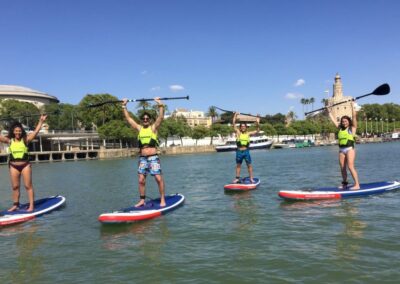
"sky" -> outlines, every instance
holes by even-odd
[[[301,98],[315,98],[314,108],[322,107],[322,99],[331,97],[334,78],[337,72],[342,76],[344,95],[354,97],[369,93],[382,83],[390,83],[392,92],[385,97],[368,96],[357,103],[400,103],[400,0],[337,0],[333,1],[311,0],[132,0],[0,0],[0,85],[17,85],[44,92],[56,97],[63,103],[78,104],[86,94],[108,93],[117,97],[134,99],[159,97],[190,96],[190,100],[167,100],[169,111],[178,108],[207,111],[210,106],[247,113],[266,115],[293,111],[302,119]],[[134,110],[136,104],[130,103],[129,109]]]

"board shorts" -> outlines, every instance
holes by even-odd
[[[244,159],[248,165],[252,163],[251,156],[250,157],[250,152],[247,148],[246,150],[237,150],[236,153],[236,163],[241,165]]]
[[[141,156],[139,157],[138,166],[138,174],[141,174],[146,175],[149,173],[152,175],[161,175],[161,167],[160,160],[158,156],[159,155],[153,155],[149,156]]]

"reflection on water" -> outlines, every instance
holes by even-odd
[[[26,283],[28,278],[30,283],[39,280],[44,271],[43,264],[43,256],[37,254],[38,249],[40,248],[44,241],[43,237],[38,237],[37,232],[38,228],[36,224],[29,225],[21,224],[19,225],[2,228],[0,232],[0,236],[5,237],[10,237],[15,238],[15,246],[16,248],[15,253],[16,267],[10,270],[10,271],[6,277],[9,281],[9,283]]]
[[[131,249],[136,250],[141,250],[144,257],[148,258],[152,261],[158,262],[160,259],[161,252],[170,236],[169,230],[164,215],[154,220],[148,220],[131,223],[121,224],[111,224],[101,225],[100,229],[100,233],[104,248],[111,251],[127,250]]]
[[[254,197],[251,191],[244,191],[246,192],[228,193],[232,197],[234,210],[238,215],[238,222],[234,227],[237,232],[243,233],[250,230],[257,222],[256,205],[254,202]]]
[[[360,241],[363,237],[364,230],[367,228],[367,224],[359,219],[359,213],[357,207],[357,200],[351,203],[343,202],[341,209],[342,213],[335,217],[343,224],[343,230],[337,237],[336,248],[336,252],[339,259],[348,259],[348,260],[357,258],[357,254],[360,250]]]

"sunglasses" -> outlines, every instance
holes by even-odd
[[[146,117],[142,118],[142,121],[150,121],[150,118],[149,117]]]

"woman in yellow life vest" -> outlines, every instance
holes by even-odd
[[[241,180],[240,175],[242,163],[245,159],[248,170],[250,180],[254,183],[253,176],[253,171],[252,162],[249,150],[250,140],[250,136],[259,132],[259,125],[260,119],[258,115],[256,122],[257,130],[255,131],[248,132],[246,123],[242,122],[240,123],[239,128],[236,125],[236,121],[238,113],[236,112],[233,117],[232,123],[236,134],[237,143],[236,158],[236,176],[232,183],[239,183]]]
[[[122,103],[123,111],[125,118],[132,128],[138,130],[139,150],[140,148],[138,167],[138,179],[140,198],[139,202],[134,206],[139,207],[145,205],[145,192],[146,178],[149,173],[154,176],[158,186],[160,194],[160,206],[165,206],[165,187],[163,177],[161,171],[161,167],[160,160],[157,154],[158,139],[157,132],[164,117],[164,105],[158,97],[154,99],[158,105],[159,109],[159,115],[153,124],[151,124],[151,117],[149,113],[145,112],[140,117],[141,121],[140,125],[132,119],[126,107],[128,100],[124,99]]]
[[[357,121],[356,112],[354,108],[354,104],[352,102],[351,106],[352,110],[352,119],[348,116],[343,116],[340,120],[340,124],[333,116],[331,112],[328,113],[332,121],[339,129],[338,133],[339,155],[339,162],[342,178],[342,183],[341,188],[346,189],[348,184],[347,177],[347,168],[349,169],[354,181],[354,185],[349,189],[354,190],[360,189],[360,186],[357,172],[355,168],[355,160],[356,156],[355,145],[355,138],[357,126]]]
[[[13,206],[7,211],[14,211],[19,208],[20,192],[20,185],[21,175],[28,195],[29,205],[28,212],[33,211],[34,207],[34,189],[32,183],[32,169],[29,160],[28,145],[37,135],[42,127],[43,124],[47,117],[47,115],[41,115],[38,123],[34,131],[27,134],[20,122],[12,124],[7,136],[0,136],[0,142],[9,144],[9,150],[10,154],[9,159],[9,167],[12,191]]]

